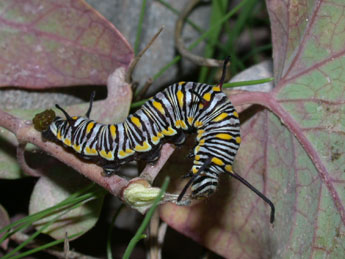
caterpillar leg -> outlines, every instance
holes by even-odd
[[[192,159],[190,158],[194,158],[195,155],[194,154],[194,149],[187,154],[187,158]]]
[[[193,173],[191,172],[189,172],[182,176],[183,179],[189,178],[193,176]]]
[[[103,170],[102,175],[106,177],[108,177],[112,175],[113,174],[117,173],[119,170],[119,166],[115,164],[111,163],[113,164],[108,164],[102,165]]]
[[[153,163],[157,162],[160,156],[161,150],[161,145],[157,146],[154,149],[147,153],[141,153],[139,159],[142,160],[146,161],[148,163],[155,164]]]
[[[197,176],[198,176],[209,166],[211,162],[211,158],[208,158],[203,165],[199,168],[198,172],[194,174],[185,186],[181,192],[177,199],[177,202],[180,202],[182,199],[187,190],[193,183]]]
[[[175,144],[176,145],[183,145],[186,139],[186,136],[183,131],[180,131],[177,135],[172,137],[171,140],[171,142]]]

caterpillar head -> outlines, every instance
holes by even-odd
[[[35,116],[33,119],[33,124],[35,129],[40,132],[46,131],[49,127],[56,117],[56,116],[55,112],[51,109],[49,109],[35,115]]]

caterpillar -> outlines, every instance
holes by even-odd
[[[270,222],[273,223],[275,207],[271,201],[243,178],[232,170],[232,166],[241,142],[239,116],[231,102],[222,90],[228,58],[224,61],[222,78],[218,86],[192,82],[180,82],[171,85],[148,100],[139,110],[128,116],[124,123],[114,124],[106,124],[98,123],[90,119],[94,94],[91,96],[89,108],[85,116],[71,116],[57,104],[56,106],[67,118],[56,117],[53,111],[49,110],[35,116],[33,120],[35,128],[41,132],[44,138],[52,141],[61,142],[66,146],[72,149],[83,158],[95,161],[103,168],[105,177],[116,173],[122,165],[134,160],[141,160],[152,163],[159,159],[161,147],[164,143],[183,144],[188,133],[197,132],[197,143],[191,155],[194,159],[192,169],[185,177],[191,177],[176,200],[180,202],[188,188],[191,187],[191,198],[195,199],[208,197],[216,191],[220,173],[226,173],[243,183],[253,191],[271,207],[271,213]]]

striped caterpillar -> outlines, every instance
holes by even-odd
[[[190,179],[176,200],[180,202],[188,188],[191,187],[191,197],[195,199],[207,197],[214,193],[218,185],[219,174],[226,173],[243,183],[271,206],[270,222],[274,222],[274,205],[270,200],[240,176],[232,170],[232,165],[241,141],[239,116],[231,102],[222,90],[228,58],[224,63],[222,78],[220,84],[214,86],[200,83],[188,82],[181,82],[171,85],[148,100],[139,110],[128,116],[124,123],[114,124],[102,124],[89,119],[91,111],[94,94],[91,96],[90,105],[85,117],[77,116],[72,117],[58,105],[55,106],[62,111],[66,118],[56,117],[53,111],[49,110],[35,116],[34,121],[35,128],[42,132],[44,138],[52,141],[61,142],[86,159],[91,159],[103,168],[105,177],[119,171],[120,166],[134,160],[141,160],[152,163],[159,159],[161,147],[164,143],[183,144],[187,133],[197,132],[197,143],[192,154],[194,161],[190,172],[185,175]]]

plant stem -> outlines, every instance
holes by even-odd
[[[166,177],[164,181],[160,191],[158,195],[154,201],[151,207],[145,216],[145,217],[137,231],[135,235],[131,240],[129,243],[123,256],[123,259],[129,259],[132,252],[137,243],[137,242],[146,237],[143,233],[147,227],[148,224],[152,216],[168,186],[170,179],[169,177]]]

